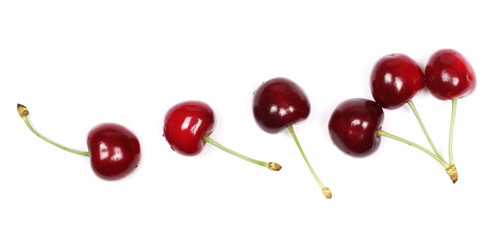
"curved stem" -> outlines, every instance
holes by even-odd
[[[205,135],[203,138],[204,141],[211,144],[216,147],[226,152],[245,160],[252,163],[268,168],[271,170],[275,171],[279,171],[282,167],[278,164],[273,162],[266,162],[253,159],[238,153],[230,149],[225,147],[214,140],[209,136]]]
[[[453,152],[453,143],[452,145],[453,139],[453,134],[455,119],[456,115],[457,103],[457,98],[453,99],[452,100],[452,109],[450,126],[449,139],[449,163],[450,165],[454,165]]]
[[[416,109],[412,100],[411,99],[408,103],[408,104],[415,116],[419,124],[422,129],[425,136],[434,152],[438,157],[442,158],[440,154],[437,150],[430,137],[423,123],[419,114]]]
[[[427,149],[417,144],[402,138],[389,133],[384,131],[381,129],[380,128],[377,132],[377,135],[386,137],[399,141],[414,147],[426,153],[432,157],[440,163],[444,168],[448,168],[449,166],[450,165],[446,163],[444,159],[439,156],[438,156]]]
[[[296,144],[304,160],[315,179],[321,188],[322,191],[326,198],[328,198],[328,199],[332,197],[331,191],[326,187],[324,185],[315,172],[307,158],[303,150],[293,128],[293,125],[291,125],[287,127],[287,128]]]
[[[84,156],[89,156],[89,152],[76,150],[66,147],[51,140],[42,135],[33,128],[28,118],[29,111],[28,111],[26,107],[20,104],[19,103],[17,108],[19,113],[21,117],[24,121],[27,126],[34,134],[42,139],[47,142],[55,146],[72,153]]]

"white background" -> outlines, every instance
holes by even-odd
[[[473,1],[250,1],[88,1],[1,1],[0,6],[0,163],[0,239],[415,239],[496,239],[497,210],[494,106],[491,98],[496,92],[495,62],[497,37],[494,32],[497,16],[492,6]],[[459,171],[459,182],[454,185],[437,162],[424,153],[406,145],[384,138],[377,153],[365,158],[353,158],[342,154],[331,142],[327,128],[329,116],[338,103],[352,97],[370,98],[369,73],[376,60],[389,53],[404,53],[416,60],[423,68],[432,52],[442,48],[453,48],[465,55],[475,69],[479,83],[473,94],[459,101],[454,140],[455,161]],[[50,146],[29,132],[15,110],[17,102],[30,108],[33,126],[53,140],[86,151],[86,133],[100,122],[115,122],[127,126],[141,139],[142,160],[138,169],[125,179],[112,182],[104,181],[95,176],[87,159]],[[298,83],[310,98],[312,109],[308,119],[294,127],[315,170],[334,194],[331,200],[324,199],[287,131],[272,136],[261,130],[254,121],[251,108],[252,92],[264,81],[277,76],[287,77]],[[196,157],[184,157],[172,151],[162,136],[163,117],[170,106],[185,100],[203,100],[215,110],[217,124],[212,138],[237,151],[261,160],[278,162],[284,166],[281,172],[273,172],[233,157],[209,145]],[[413,99],[437,147],[446,158],[451,103],[436,99],[424,90]],[[383,129],[429,147],[410,109],[405,106],[396,110],[386,110]]]

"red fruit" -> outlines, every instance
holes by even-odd
[[[372,95],[375,100],[381,107],[389,109],[394,109],[399,107],[410,101],[419,91],[424,88],[424,78],[422,70],[414,60],[403,54],[391,54],[383,57],[377,62],[372,71],[371,76],[370,83]]]
[[[285,78],[275,78],[263,83],[254,93],[253,104],[253,113],[257,123],[263,130],[269,133],[276,133],[286,128],[290,133],[310,171],[319,185],[324,195],[328,199],[332,197],[331,191],[323,184],[313,169],[306,156],[294,131],[293,124],[308,118],[310,111],[310,104],[304,92],[297,84],[290,80]]]
[[[330,136],[332,140],[338,148],[347,154],[358,157],[363,157],[369,155],[375,151],[379,146],[381,139],[377,134],[377,130],[381,128],[384,117],[383,110],[376,102],[366,99],[357,98],[347,100],[339,104],[333,112],[330,118],[328,126]]]
[[[110,123],[105,123],[95,127],[88,133],[87,143],[90,155],[92,168],[99,177],[109,180],[113,180],[121,178],[127,175],[137,167],[139,163],[141,155],[140,150],[140,145],[137,137],[130,131],[121,125]]]
[[[263,162],[240,154],[224,146],[217,142],[209,136],[213,132],[214,126],[214,117],[213,110],[205,103],[198,101],[186,101],[173,106],[166,114],[164,122],[164,136],[173,150],[185,155],[195,155],[201,152],[201,151],[207,142],[222,150],[252,163],[262,166],[274,171],[278,171],[283,167],[275,162]]]
[[[213,110],[205,103],[198,101],[186,101],[173,106],[166,114],[164,122],[164,136],[173,150],[185,155],[195,155],[201,152],[205,144],[203,137],[212,133],[214,126],[214,117]]]
[[[473,92],[476,86],[476,77],[474,71],[463,55],[456,51],[451,49],[443,49],[434,53],[429,59],[425,69],[426,85],[432,95],[442,100],[446,100],[465,97]]]
[[[131,131],[120,125],[112,123],[107,123],[96,126],[89,133],[87,139],[88,152],[81,151],[66,147],[51,140],[43,136],[33,128],[28,118],[29,112],[27,108],[21,104],[17,104],[17,109],[20,116],[24,121],[27,127],[36,135],[45,141],[57,147],[72,153],[84,156],[89,156],[91,161],[92,168],[96,175],[104,179],[111,180],[119,179],[127,175],[131,172],[138,166],[141,157],[139,140]]]
[[[310,105],[307,97],[301,88],[291,80],[284,78],[275,78],[263,83],[254,94],[253,103],[253,113],[257,123],[263,130],[269,133],[276,133],[297,122],[304,120],[309,116],[310,110]]]

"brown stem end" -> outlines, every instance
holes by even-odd
[[[446,167],[446,171],[449,176],[455,185],[455,183],[456,183],[458,179],[458,175],[457,170],[455,166],[456,165],[450,165],[447,169]]]
[[[324,188],[323,186],[322,191],[324,195],[327,199],[331,199],[332,198],[332,194],[329,188],[325,187]]]
[[[25,106],[21,104],[17,104],[17,109],[18,113],[20,116],[21,117],[25,117],[29,115],[29,111],[28,110]]]
[[[277,171],[281,170],[282,166],[277,163],[273,162],[269,162],[268,165],[268,167],[270,170]]]

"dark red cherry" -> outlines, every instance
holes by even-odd
[[[92,168],[97,175],[103,179],[112,180],[119,179],[127,175],[137,167],[139,163],[141,155],[140,150],[140,145],[137,137],[128,129],[120,125],[112,123],[104,123],[93,128],[88,134],[87,141],[91,162]]]
[[[465,97],[473,92],[476,86],[476,77],[473,69],[463,55],[456,51],[451,49],[443,49],[434,53],[429,59],[425,69],[426,85],[432,95],[442,100],[446,100]]]
[[[163,127],[164,136],[173,150],[185,155],[195,155],[201,152],[205,144],[203,137],[212,133],[214,126],[214,117],[213,110],[206,103],[198,101],[186,101],[173,106],[166,114],[164,122],[164,129]]]
[[[141,157],[140,148],[140,144],[137,137],[131,131],[120,125],[112,123],[106,123],[96,126],[88,133],[87,140],[88,152],[77,150],[64,146],[45,137],[33,128],[28,118],[29,112],[27,108],[21,104],[17,104],[17,111],[31,132],[45,141],[59,148],[78,155],[90,157],[91,165],[93,170],[97,176],[107,180],[116,180],[126,176],[138,166]]]
[[[269,133],[277,133],[286,128],[291,135],[308,167],[321,189],[324,196],[328,199],[332,197],[331,191],[321,181],[313,169],[304,152],[301,146],[293,127],[294,124],[307,118],[310,112],[310,105],[307,97],[302,89],[295,83],[288,79],[279,77],[272,79],[263,83],[254,93],[253,104],[253,113],[256,121],[263,130]]]
[[[377,130],[381,128],[384,117],[383,110],[376,102],[370,100],[358,98],[354,98],[345,101],[339,104],[333,112],[330,118],[328,126],[330,136],[332,140],[338,148],[347,154],[358,157],[364,157],[374,152],[379,146],[381,139],[377,134]]]
[[[391,54],[383,57],[377,62],[372,71],[370,81],[371,90],[373,98],[381,107],[389,109],[394,109],[399,107],[410,101],[420,90],[424,88],[424,78],[422,70],[414,60],[403,54]]]
[[[263,130],[269,133],[276,133],[297,122],[304,120],[309,116],[310,110],[310,105],[307,97],[302,89],[297,84],[290,80],[285,78],[275,78],[265,82],[258,88],[254,94],[253,103],[253,113],[257,123]]]

